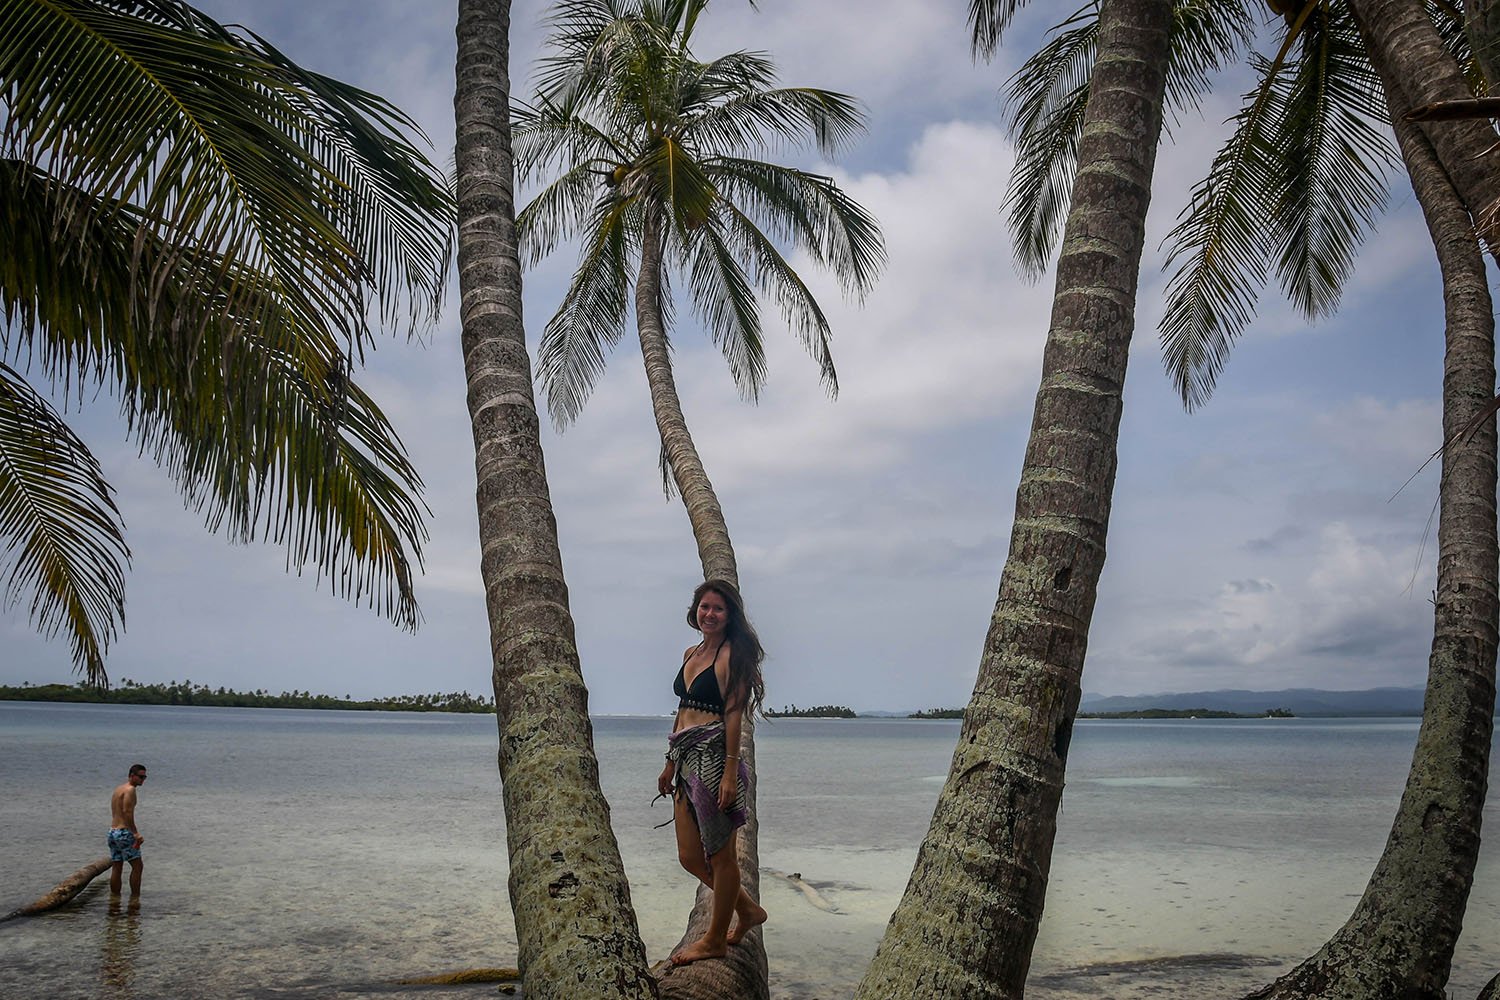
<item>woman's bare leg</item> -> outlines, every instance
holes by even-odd
[[[702,959],[724,957],[727,953],[728,944],[727,932],[741,888],[735,845],[735,841],[732,837],[730,842],[709,859],[712,877],[713,896],[710,923],[703,936],[672,956],[673,964],[681,965]]]
[[[679,861],[683,868],[710,888],[715,886],[713,869],[705,858],[700,834],[685,799],[680,797],[674,804],[674,825],[678,843]],[[733,911],[739,918],[732,932],[725,935],[728,945],[737,945],[748,931],[766,922],[767,914],[740,885],[736,893]],[[737,863],[735,869],[735,883],[739,883]]]

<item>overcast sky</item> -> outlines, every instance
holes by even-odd
[[[1052,4],[1034,4],[995,63],[970,61],[961,2],[914,4],[901,0],[763,0],[758,7],[718,0],[696,39],[700,57],[744,47],[773,53],[786,83],[845,90],[867,103],[870,133],[830,170],[884,225],[891,265],[862,309],[842,303],[826,276],[812,280],[833,318],[841,394],[831,402],[819,388],[815,366],[768,314],[769,385],[758,407],[739,402],[721,358],[680,311],[675,364],[686,415],[728,517],[751,614],[767,648],[767,703],[846,704],[858,710],[899,710],[966,703],[999,582],[1050,307],[1052,274],[1032,285],[1018,278],[999,206],[1012,163],[996,94],[1041,33]],[[1156,330],[1164,284],[1158,247],[1206,166],[1247,82],[1232,78],[1158,158],[1106,567],[1090,637],[1084,690],[1109,694],[1228,688],[1356,688],[1423,683],[1431,624],[1435,466],[1389,500],[1440,443],[1441,305],[1433,255],[1406,181],[1398,177],[1377,238],[1365,249],[1338,316],[1310,328],[1269,293],[1208,406],[1186,415],[1162,372]],[[472,442],[463,395],[456,287],[425,348],[390,338],[361,378],[396,424],[428,484],[432,537],[418,591],[426,622],[413,636],[285,571],[285,554],[274,546],[235,546],[207,533],[160,470],[138,457],[107,401],[73,415],[118,490],[134,560],[128,579],[127,632],[109,653],[110,677],[361,695],[490,689],[487,631],[478,566]],[[695,640],[682,615],[700,572],[685,513],[660,492],[658,448],[638,352],[627,336],[576,426],[543,439],[591,708],[600,713],[666,713],[681,651]],[[438,163],[451,164],[454,5],[381,0],[199,0],[208,13],[258,31],[305,65],[379,92],[410,112],[432,138]],[[21,606],[0,616],[0,683],[72,681],[68,645],[36,636]],[[534,338],[554,309],[574,260],[563,252],[527,277],[525,318]],[[518,95],[540,50],[544,3],[515,2],[512,70]]]

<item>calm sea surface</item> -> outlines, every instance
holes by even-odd
[[[494,721],[487,716],[0,703],[0,913],[25,903],[103,852],[109,792],[135,760],[150,766],[137,815],[146,843],[145,893],[138,912],[110,907],[103,880],[60,913],[0,925],[0,999],[173,1000],[206,997],[492,996],[495,987],[402,989],[391,981],[452,970],[515,964]],[[1417,720],[1080,722],[1073,744],[1047,910],[1033,965],[1031,994],[1038,997],[1228,996],[1272,977],[1320,944],[1349,914],[1382,847],[1415,743]],[[773,993],[778,1000],[848,997],[902,892],[957,737],[957,722],[780,720],[758,726],[762,861],[767,871],[801,874],[836,911],[817,909],[788,881],[767,873],[763,881]],[[653,959],[664,957],[680,935],[694,889],[677,865],[665,805],[650,806],[667,719],[600,718],[594,724],[601,769],[645,942]],[[1455,997],[1471,998],[1500,965],[1500,852],[1490,843],[1483,854],[1449,988]],[[1492,796],[1485,829],[1500,831],[1500,809]]]

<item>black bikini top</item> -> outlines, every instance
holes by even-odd
[[[691,652],[685,658],[674,683],[673,691],[679,698],[679,708],[688,708],[723,716],[725,710],[724,699],[719,687],[715,669],[718,654],[725,640],[721,641],[708,667],[700,671],[689,688],[685,681],[685,670],[687,659],[691,657]]]

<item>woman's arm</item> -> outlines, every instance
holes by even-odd
[[[671,796],[674,785],[675,766],[669,757],[666,761],[663,769],[659,776],[657,785],[659,794],[665,796]],[[677,731],[681,709],[680,708],[673,714],[672,734]]]

